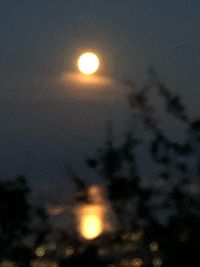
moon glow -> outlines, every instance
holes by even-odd
[[[98,69],[100,64],[99,59],[96,54],[95,54],[91,52],[88,52],[84,53],[79,57],[78,62],[77,64],[80,71],[81,72],[84,74],[89,75],[94,74]]]

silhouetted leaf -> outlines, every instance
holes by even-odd
[[[168,180],[170,177],[170,173],[168,172],[162,172],[160,175],[163,179]]]
[[[98,163],[97,164],[97,160],[93,159],[87,159],[86,161],[88,166],[91,168],[96,168]]]

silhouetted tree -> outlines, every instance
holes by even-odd
[[[44,209],[41,207],[36,207],[30,203],[29,194],[30,196],[30,189],[28,185],[24,176],[19,176],[12,180],[7,181],[5,180],[0,180],[0,262],[7,259],[11,259],[18,263],[18,266],[27,266],[32,256],[32,250],[34,245],[34,241],[32,245],[27,245],[27,238],[31,236],[36,240],[40,239],[40,243],[43,241],[47,232],[47,218]],[[36,221],[38,222],[36,224],[31,222]],[[42,233],[42,229],[46,229]]]
[[[19,176],[13,181],[0,181],[0,258],[4,257],[9,253],[11,249],[16,243],[16,241],[19,245],[23,238],[28,234],[30,230],[28,225],[30,220],[29,211],[30,206],[27,200],[28,193],[30,191],[23,176]]]
[[[148,84],[138,90],[130,80],[126,82],[131,91],[128,97],[130,106],[133,111],[133,123],[124,136],[121,144],[116,144],[112,137],[108,139],[103,149],[99,150],[96,156],[87,160],[88,166],[96,171],[106,183],[108,196],[119,222],[118,229],[119,237],[118,241],[122,246],[125,235],[128,239],[128,233],[143,233],[137,246],[133,253],[134,257],[142,257],[145,266],[190,266],[199,262],[198,258],[200,243],[200,200],[199,196],[200,192],[199,182],[200,168],[200,120],[193,120],[189,117],[179,96],[172,93],[158,78],[154,70],[150,67]],[[138,154],[143,155],[143,159],[138,158]],[[152,252],[149,257],[150,248]]]

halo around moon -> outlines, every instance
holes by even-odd
[[[91,52],[84,52],[79,58],[77,64],[80,71],[81,72],[86,75],[90,75],[95,73],[98,70],[100,63],[99,59],[97,55]]]

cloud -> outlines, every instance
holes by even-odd
[[[124,86],[118,83],[113,79],[109,77],[100,75],[93,75],[89,76],[77,73],[63,72],[58,79],[58,83],[62,89],[68,97],[81,100],[83,101],[88,100],[104,101],[105,102],[120,101],[121,95],[124,91]]]

